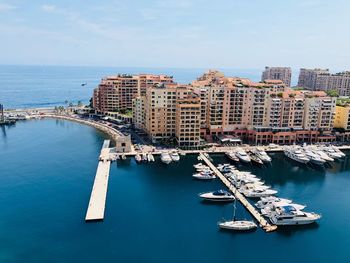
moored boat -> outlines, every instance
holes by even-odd
[[[224,202],[228,202],[236,200],[235,199],[235,198],[232,194],[227,191],[223,190],[219,190],[217,191],[205,193],[202,193],[198,196],[201,198],[208,201]]]
[[[162,153],[161,154],[161,161],[166,164],[170,164],[172,160],[169,154],[170,153],[164,152]]]

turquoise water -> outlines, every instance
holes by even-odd
[[[0,245],[0,262],[174,262],[275,262],[281,260],[285,262],[349,262],[350,227],[349,212],[350,167],[349,158],[334,164],[332,168],[317,170],[300,166],[287,160],[280,154],[274,154],[272,167],[261,169],[242,166],[238,169],[252,170],[279,191],[280,195],[308,205],[307,210],[321,213],[323,217],[318,225],[290,228],[267,234],[260,229],[250,233],[236,233],[219,231],[215,223],[224,217],[231,218],[232,205],[211,205],[199,202],[197,193],[223,188],[218,179],[211,182],[202,182],[191,179],[192,165],[196,160],[195,156],[187,156],[178,163],[167,166],[158,161],[152,164],[138,165],[132,160],[112,165],[107,201],[105,218],[103,222],[85,223],[84,219],[97,165],[97,160],[104,136],[93,128],[75,123],[59,120],[33,120],[0,129]],[[240,218],[251,218],[240,205],[237,212]],[[224,157],[215,155],[214,162],[222,162]]]

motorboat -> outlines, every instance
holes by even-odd
[[[318,165],[323,165],[327,162],[325,160],[321,158],[322,157],[317,154],[309,150],[305,150],[305,155],[309,158],[311,163]]]
[[[270,189],[267,189],[256,187],[254,189],[250,189],[242,192],[246,197],[250,198],[254,198],[265,197],[277,194],[278,192],[278,191]]]
[[[277,209],[281,207],[287,206],[291,206],[292,207],[296,210],[303,210],[307,206],[298,204],[291,203],[279,202],[275,202],[277,203],[272,203],[267,205],[260,210],[262,215],[267,216],[273,213]]]
[[[180,157],[178,153],[177,152],[174,152],[170,153],[170,154],[172,161],[176,162],[180,160]]]
[[[235,162],[239,162],[239,158],[236,156],[234,152],[226,152],[225,155],[231,160]]]
[[[333,145],[329,147],[331,148],[336,152],[342,157],[343,157],[347,156],[340,150],[339,149],[339,148]]]
[[[204,163],[198,163],[192,166],[196,169],[205,168],[203,167],[207,168],[209,166],[202,164]]]
[[[265,152],[263,148],[259,147],[256,148],[256,149],[252,151],[262,162],[266,163],[270,163],[272,160],[270,156]]]
[[[280,207],[278,208],[272,213],[269,216],[270,221],[275,225],[301,225],[310,224],[315,222],[321,218],[321,215],[315,213],[305,212],[296,209],[292,206],[287,205],[287,206]]]
[[[135,156],[135,161],[138,163],[142,162],[142,159],[141,155],[137,154]]]
[[[306,148],[312,151],[314,153],[318,155],[324,160],[327,162],[333,162],[334,160],[333,158],[329,156],[326,152],[318,148]]]
[[[201,173],[196,173],[191,176],[195,178],[195,179],[204,180],[209,180],[214,179],[216,178],[214,174],[211,172],[199,172]]]
[[[254,163],[258,165],[263,165],[263,161],[256,155],[254,153],[250,152],[249,155],[250,158],[252,163]]]
[[[217,168],[220,172],[227,173],[231,172],[234,168],[235,170],[235,167],[231,165],[227,164],[221,164],[223,165],[218,165]]]
[[[234,206],[233,219],[229,221],[224,221],[218,222],[218,227],[222,229],[238,231],[246,231],[254,229],[258,228],[257,227],[257,226],[253,221],[241,220],[236,220],[236,198],[233,206],[233,208]]]
[[[154,162],[155,161],[154,157],[150,152],[147,156],[148,160],[148,162]]]
[[[289,204],[287,203],[292,203],[292,200],[281,198],[273,196],[268,196],[270,197],[263,197],[254,205],[259,209],[261,209],[270,204],[276,203],[279,202],[283,202]]]
[[[142,161],[144,162],[148,162],[148,158],[146,153],[143,153],[142,156]]]
[[[291,159],[300,163],[306,164],[311,160],[298,148],[290,147],[286,147],[284,151],[285,156],[286,156]]]
[[[205,200],[211,201],[226,202],[234,201],[235,199],[235,198],[232,194],[227,191],[223,190],[219,190],[217,191],[205,193],[200,194],[199,197]]]
[[[240,161],[245,163],[249,163],[251,162],[251,158],[249,156],[243,149],[239,148],[235,153],[235,154]]]
[[[172,162],[171,156],[168,154],[170,153],[164,152],[162,153],[161,154],[161,160],[163,163],[168,164]]]
[[[325,147],[325,145],[322,149],[324,152],[332,158],[335,159],[339,159],[343,157],[343,155],[335,150],[334,148],[330,147]]]

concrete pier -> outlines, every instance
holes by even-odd
[[[270,232],[276,230],[278,226],[269,224],[265,219],[248,201],[234,186],[211,162],[211,161],[201,153],[200,157],[210,168],[216,175],[226,186],[242,204],[254,217],[259,223],[259,224],[266,232]]]
[[[110,169],[110,164],[111,164],[109,152],[110,152],[110,147],[109,149],[110,142],[109,140],[105,140],[102,147],[100,156],[99,157],[99,161],[93,186],[87,211],[85,219],[86,221],[99,220],[104,220],[104,215],[106,199],[108,186],[108,182]]]

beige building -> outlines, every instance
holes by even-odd
[[[173,79],[171,76],[146,74],[135,75],[119,74],[119,75],[107,77],[101,80],[101,82],[98,87],[94,90],[93,97],[93,106],[96,111],[104,113],[107,112],[121,111],[132,110],[132,100],[138,96],[145,94],[147,89],[155,85],[170,83],[173,83]]]
[[[338,128],[343,129],[347,131],[350,131],[350,106],[347,104],[343,105],[337,105],[336,108],[335,116],[334,121],[334,128]]]
[[[263,81],[270,80],[281,80],[286,86],[290,87],[291,85],[291,81],[292,71],[290,67],[265,67],[265,70],[263,71],[261,80]]]

